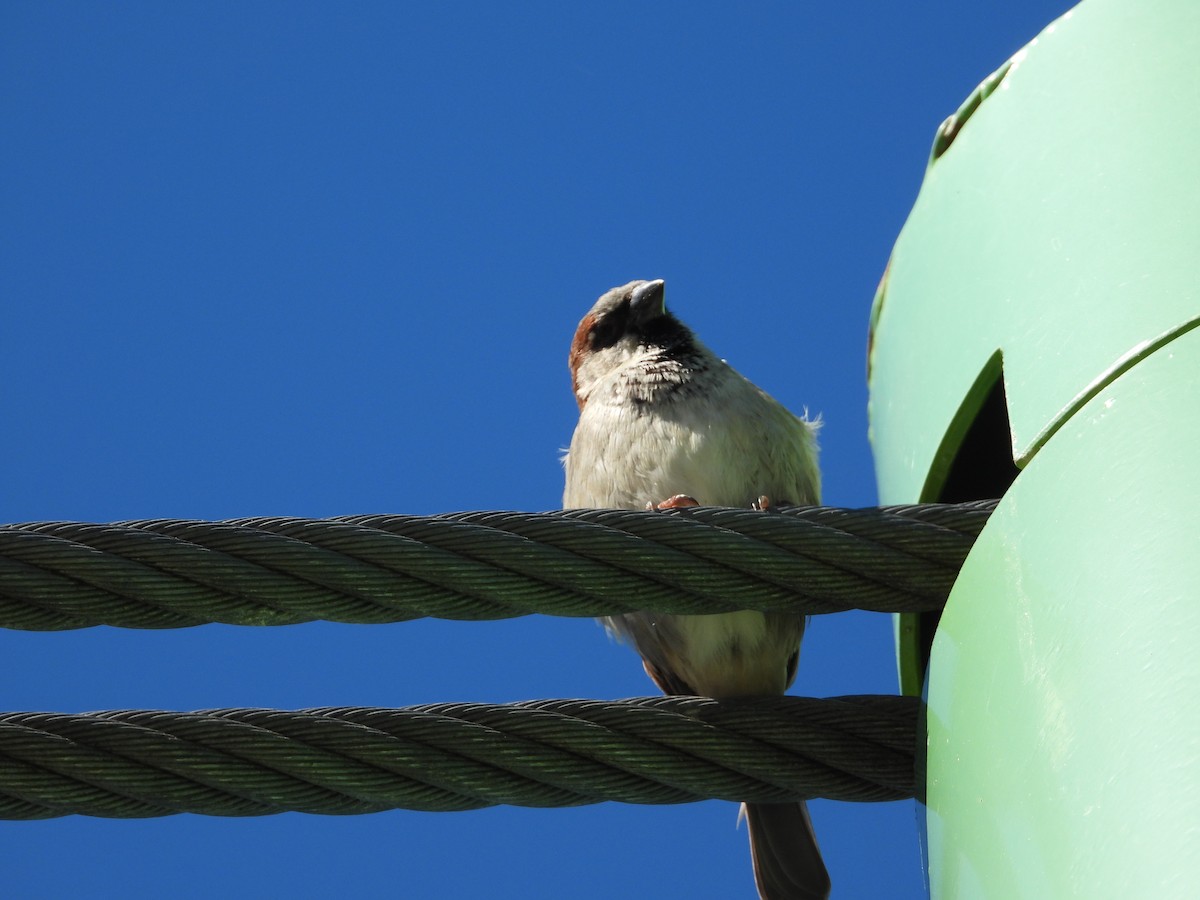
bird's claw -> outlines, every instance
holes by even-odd
[[[647,502],[647,510],[658,511],[682,508],[697,507],[700,505],[695,499],[687,495],[681,494],[677,494],[661,502],[656,504],[652,502]]]

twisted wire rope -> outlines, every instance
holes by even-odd
[[[226,816],[264,815],[287,811],[327,814],[356,814],[390,809],[463,810],[498,804],[556,807],[611,801],[651,804],[690,802],[710,798],[777,803],[820,796],[857,802],[901,799],[913,796],[917,701],[908,697],[860,696],[825,699],[783,697],[724,702],[690,697],[637,698],[623,701],[544,700],[513,704],[445,703],[399,709],[346,707],[303,710],[226,709],[179,712],[124,710],[81,714],[0,713],[0,819],[36,819],[72,814],[120,818],[158,816],[184,812]]]
[[[813,614],[858,608],[889,613],[940,609],[965,558],[996,504],[987,502],[870,508],[784,507],[767,512],[713,507],[656,512],[621,510],[570,510],[544,513],[470,512],[434,516],[372,515],[317,519],[262,517],[213,522],[161,519],[103,524],[48,522],[0,526],[0,627],[31,630],[64,630],[103,624],[135,628],[187,627],[210,622],[250,625],[280,625],[316,620],[362,623],[394,622],[429,616],[459,620],[490,619],[540,613],[568,616],[603,616],[644,608],[666,613],[710,613],[740,609],[785,610]]]

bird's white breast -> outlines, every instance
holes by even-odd
[[[565,461],[566,477],[564,508],[643,508],[681,493],[704,505],[748,507],[764,495],[774,502],[817,503],[820,495],[813,425],[795,416],[724,363],[714,358],[693,376],[649,399],[632,397],[619,371],[589,391]],[[744,611],[709,615],[675,616],[634,613],[606,619],[609,629],[634,643],[653,668],[670,672],[692,691],[714,698],[779,693],[787,687],[787,659],[798,648],[804,618]]]
[[[584,406],[565,461],[567,472],[564,507],[642,508],[677,494],[689,495],[703,505],[748,506],[764,494],[776,502],[811,503],[818,501],[819,485],[812,428],[722,362],[721,369],[683,396],[669,397],[658,403],[634,404],[617,394],[595,393]]]

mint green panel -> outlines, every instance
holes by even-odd
[[[1001,350],[1016,460],[1022,465],[1065,418],[1114,375],[1200,315],[1200,282],[1195,267],[1200,241],[1200,3],[1194,0],[1088,0],[1043,31],[959,116],[960,129],[942,155],[932,161],[914,208],[898,240],[874,314],[870,411],[880,497],[886,504],[935,497],[973,402],[978,403],[977,377]]]
[[[1200,898],[1200,372],[1200,328],[1157,350],[1109,384],[1064,424],[1017,478],[981,536],[956,583],[933,642],[928,693],[928,832],[932,897]]]

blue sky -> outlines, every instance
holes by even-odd
[[[855,507],[876,502],[866,420],[865,333],[871,296],[918,188],[934,129],[980,81],[1071,3],[1029,0],[964,8],[958,3],[628,4],[7,3],[0,10],[0,290],[7,319],[0,334],[1,516],[8,522],[556,508],[562,495],[559,457],[576,417],[564,363],[574,325],[601,291],[634,278],[666,278],[668,304],[720,354],[790,407],[822,414],[825,502]],[[415,897],[752,897],[746,840],[728,803],[593,808],[227,820],[185,816],[145,821],[66,819],[0,825],[8,897],[225,897],[396,894]],[[628,697],[653,693],[635,657],[589,621],[531,617],[503,622],[126,631],[102,628],[63,634],[0,633],[2,706],[15,710],[403,705],[446,700],[510,701],[544,697]],[[816,801],[811,808],[838,897],[923,897],[914,803],[855,805]],[[812,623],[794,692],[820,696],[896,690],[889,618],[849,613]]]

